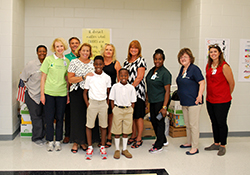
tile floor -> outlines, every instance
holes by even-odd
[[[193,156],[188,156],[184,153],[189,149],[183,149],[179,148],[179,145],[185,142],[185,137],[179,138],[174,138],[168,137],[169,144],[162,152],[154,154],[149,153],[148,150],[153,142],[153,140],[144,140],[143,145],[137,149],[128,148],[134,157],[129,160],[123,156],[118,160],[113,159],[114,145],[110,148],[106,149],[109,155],[107,160],[102,160],[99,154],[99,150],[95,144],[94,147],[94,154],[92,160],[85,160],[85,152],[79,150],[77,154],[73,154],[70,150],[73,144],[62,144],[62,150],[58,152],[55,151],[51,152],[46,152],[46,145],[42,146],[38,146],[30,141],[30,138],[22,138],[18,136],[12,141],[0,141],[0,153],[1,157],[0,162],[0,171],[51,170],[65,170],[69,171],[76,170],[116,170],[139,169],[159,169],[164,168],[171,175],[180,175],[184,174],[191,175],[229,175],[233,174],[244,175],[250,174],[249,163],[248,163],[250,156],[250,142],[249,137],[229,137],[228,140],[227,152],[225,156],[219,157],[216,151],[212,151],[210,152],[204,151],[204,147],[210,145],[212,142],[212,138],[200,138],[200,153]]]

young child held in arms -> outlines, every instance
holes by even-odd
[[[114,154],[114,159],[119,159],[120,157],[120,151],[119,147],[120,139],[120,134],[122,134],[123,146],[122,155],[123,155],[127,158],[132,158],[132,156],[127,149],[128,134],[132,133],[133,116],[133,112],[134,104],[136,101],[136,93],[135,89],[131,84],[127,83],[129,75],[127,69],[123,68],[119,70],[119,76],[120,82],[117,83],[113,85],[111,89],[109,98],[111,101],[111,105],[113,113],[113,117],[111,131],[115,136],[115,144],[116,150]]]
[[[94,59],[94,65],[95,69],[94,76],[87,76],[84,87],[84,91],[83,94],[84,100],[87,106],[87,114],[86,131],[88,147],[86,154],[86,158],[87,160],[91,160],[93,152],[92,141],[92,128],[94,128],[95,124],[96,117],[98,114],[99,121],[99,125],[101,129],[101,143],[100,152],[102,159],[107,159],[107,153],[105,149],[106,133],[106,129],[108,125],[107,122],[107,111],[109,102],[108,101],[108,95],[110,90],[111,84],[111,79],[108,75],[103,72],[104,62],[104,60],[102,56],[96,56]],[[89,100],[87,95],[87,94],[89,95]]]

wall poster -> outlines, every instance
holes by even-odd
[[[241,39],[240,42],[240,48],[239,53],[240,51],[239,58],[239,64],[238,81],[243,82],[250,82],[250,39]]]
[[[95,59],[93,58],[97,55],[100,55],[100,52],[104,45],[112,42],[111,39],[111,29],[93,28],[94,29],[87,28],[82,30],[82,42],[85,43],[89,43],[92,47],[92,53],[93,55],[91,59]]]

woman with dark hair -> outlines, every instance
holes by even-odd
[[[203,94],[205,87],[205,81],[201,71],[198,66],[194,65],[194,61],[195,59],[190,49],[188,48],[184,48],[179,51],[178,56],[178,61],[182,66],[178,75],[176,81],[178,88],[178,94],[180,99],[180,103],[182,106],[183,115],[186,127],[187,137],[187,143],[180,145],[180,148],[191,148],[191,150],[186,152],[187,155],[193,155],[199,153],[198,147],[199,145],[199,120],[200,112],[203,102]]]
[[[142,139],[143,124],[143,119],[145,115],[145,86],[144,77],[146,68],[147,68],[145,59],[142,57],[141,52],[141,46],[138,40],[133,40],[129,45],[127,58],[123,65],[123,67],[127,69],[129,72],[129,77],[128,82],[134,86],[136,90],[137,96],[137,101],[135,104],[133,116],[133,122],[132,133],[131,137],[128,141],[128,145],[134,144],[130,147],[133,148],[137,148],[141,146],[143,142]]]
[[[150,119],[154,129],[156,136],[156,140],[152,148],[148,151],[151,153],[155,153],[161,151],[163,146],[167,145],[167,140],[165,134],[165,118],[167,114],[167,108],[170,98],[170,89],[172,78],[172,76],[170,72],[164,67],[164,63],[165,57],[163,50],[159,49],[157,49],[154,54],[153,57],[154,65],[155,65],[148,73],[146,77],[147,89],[148,102],[150,103]],[[159,118],[157,117],[162,116]]]
[[[94,68],[93,64],[93,60],[89,59],[92,55],[91,49],[91,45],[87,43],[83,43],[77,48],[75,52],[78,58],[72,60],[70,63],[68,70],[68,79],[70,83],[72,83],[71,87],[70,88],[70,98],[71,120],[71,124],[70,141],[74,142],[73,143],[73,146],[71,150],[72,153],[77,153],[78,151],[78,145],[80,145],[80,148],[84,150],[85,151],[87,150],[86,141],[86,114],[87,108],[83,98],[83,93],[85,81],[86,77],[89,76],[93,75]]]
[[[24,82],[27,88],[26,92],[25,93],[25,103],[26,103],[29,110],[30,115],[32,123],[32,138],[31,138],[33,142],[39,145],[43,145],[45,141],[44,135],[45,137],[44,116],[43,105],[40,101],[40,91],[41,73],[40,68],[47,54],[47,47],[44,45],[38,45],[36,49],[38,59],[31,60],[31,61],[27,63],[20,76],[20,77]]]
[[[101,51],[101,53],[102,57],[103,55],[105,67],[104,65],[103,70],[107,75],[109,75],[111,79],[111,86],[112,86],[117,82],[118,76],[117,76],[119,71],[121,68],[121,66],[118,60],[116,60],[116,50],[113,44],[106,44]],[[112,142],[111,133],[112,120],[113,116],[111,105],[111,103],[109,104],[108,113],[108,128],[107,141],[105,145],[106,149],[107,148],[111,147]]]
[[[235,84],[233,74],[231,69],[224,59],[223,54],[220,47],[216,44],[209,46],[209,50],[208,61],[206,68],[207,90],[207,95],[206,99],[207,109],[209,115],[212,123],[212,128],[213,132],[214,142],[211,146],[204,148],[208,151],[213,150],[219,150],[217,155],[222,156],[227,152],[225,146],[227,143],[228,128],[227,123],[227,117],[229,109],[231,105],[232,96],[231,95],[234,89]]]

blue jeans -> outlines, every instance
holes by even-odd
[[[58,96],[52,96],[45,94],[45,107],[44,105],[45,113],[46,131],[46,140],[49,141],[53,141],[54,135],[54,119],[56,119],[56,131],[55,133],[56,137],[56,141],[61,141],[63,137],[63,119],[66,105],[67,101],[67,96],[62,96],[64,97]]]

